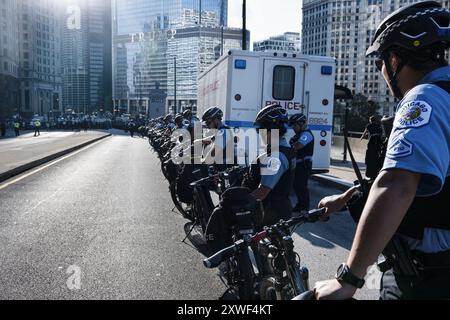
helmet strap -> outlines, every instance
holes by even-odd
[[[402,57],[400,61],[400,62],[395,71],[393,71],[389,60],[389,54],[384,54],[383,57],[384,62],[387,73],[389,78],[389,82],[392,89],[395,97],[400,100],[403,99],[404,95],[403,94],[398,86],[397,76],[401,71],[406,64],[406,63]]]

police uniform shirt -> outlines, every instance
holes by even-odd
[[[230,165],[234,163],[234,152],[229,157],[227,154],[227,149],[233,150],[234,151],[233,135],[230,128],[227,127],[223,125],[216,131],[214,142],[216,148],[222,150],[222,155],[224,156],[223,160],[225,163],[223,164],[230,164]]]
[[[416,196],[428,196],[436,194],[442,190],[446,177],[450,176],[450,103],[449,94],[440,88],[429,83],[444,81],[450,81],[450,65],[435,70],[427,75],[417,86],[410,90],[399,104],[396,113],[393,130],[389,140],[385,162],[382,170],[394,168],[402,169],[422,174]],[[415,249],[423,252],[432,253],[450,249],[450,230],[445,230],[430,228],[425,228],[423,240],[407,239],[411,249]]]
[[[260,184],[264,187],[266,187],[273,190],[285,172],[289,170],[289,161],[283,153],[279,152],[274,152],[268,160],[266,164],[261,163],[261,180]],[[279,140],[280,141],[279,145],[286,147],[291,147],[284,137]]]
[[[204,158],[208,158],[212,157],[212,152],[214,149],[214,159],[217,164],[233,164],[234,160],[233,155],[227,158],[227,148],[231,148],[231,150],[233,146],[232,141],[232,134],[230,133],[228,128],[223,125],[217,129],[206,129],[203,133],[203,137],[210,139],[213,143],[213,148],[209,149],[208,153]],[[222,157],[219,156],[219,151],[222,155]]]
[[[303,131],[305,132],[302,132],[297,142],[304,146],[306,146],[314,140],[314,138],[312,134],[308,131]],[[311,160],[312,158],[312,156],[306,156],[302,159],[307,160]],[[299,161],[302,161],[300,158]],[[307,130],[306,128],[305,130]]]

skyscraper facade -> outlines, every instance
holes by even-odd
[[[300,39],[300,34],[293,32],[287,32],[282,35],[274,36],[264,40],[260,41],[254,42],[253,47],[253,51],[271,51],[294,52],[301,52]]]
[[[197,10],[185,9],[183,12],[173,36],[168,41],[167,58],[168,56],[168,76],[167,80],[168,86],[167,109],[171,112],[178,112],[188,106],[196,113],[197,95],[197,82],[199,75],[224,54],[230,50],[242,47],[242,29],[230,28],[220,25],[220,18],[215,11],[202,10],[201,26],[199,25],[199,15]],[[247,39],[250,39],[250,33],[247,31]],[[174,94],[176,88],[176,97]]]
[[[19,102],[21,115],[27,117],[31,117],[35,114],[46,115],[50,116],[59,114],[61,110],[62,80],[61,77],[61,21],[60,10],[58,2],[50,0],[18,0],[19,9],[18,19],[19,59],[20,95]]]
[[[201,26],[227,26],[227,0],[113,0],[112,6],[113,44],[113,97],[115,110],[130,113],[142,112],[154,116],[164,113],[168,90],[168,81],[171,77],[170,73],[174,50],[173,46],[177,32],[181,29]],[[201,20],[198,12],[202,11]],[[200,46],[193,42],[191,45]]]
[[[0,0],[0,121],[3,121],[14,113],[18,112],[19,104],[19,42],[18,25],[17,21],[19,13],[18,9],[19,7],[18,2],[14,0]]]
[[[80,0],[64,0],[64,18],[62,41],[63,79],[63,104],[65,112],[88,113],[106,110],[112,111],[112,87],[111,82],[112,72],[111,49],[111,0],[96,1]]]
[[[418,2],[417,0],[309,0],[303,0],[302,54],[333,56],[337,59],[336,78],[336,83],[347,87],[354,93],[360,93],[380,104],[382,114],[393,114],[396,100],[391,96],[383,78],[375,67],[374,58],[366,58],[365,53],[372,40],[378,25],[387,15],[406,4]],[[449,7],[449,0],[439,0],[444,5]]]

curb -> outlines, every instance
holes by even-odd
[[[310,178],[318,182],[327,185],[325,186],[336,188],[342,191],[346,191],[354,185],[348,181],[341,179],[321,174],[316,174],[318,175],[312,175]]]
[[[91,144],[111,136],[113,135],[110,133],[103,136],[96,138],[75,146],[41,158],[12,169],[0,174],[0,183],[5,181],[24,172],[44,164],[58,158],[73,152]]]

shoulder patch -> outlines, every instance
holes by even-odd
[[[272,171],[276,173],[280,168],[281,166],[281,162],[279,158],[275,157],[270,157],[268,158],[267,169]]]
[[[387,157],[391,159],[406,157],[412,154],[414,145],[406,139],[403,135],[399,135],[399,136],[394,138],[391,143],[386,154]]]
[[[277,174],[281,166],[281,160],[278,158],[273,156],[271,157],[266,157],[264,158],[264,162],[260,162],[261,174],[262,175],[266,176],[267,175],[273,175]]]
[[[415,128],[423,126],[428,124],[431,118],[432,108],[427,102],[421,101],[416,100],[407,102],[400,106],[397,111],[394,123],[394,128]]]

